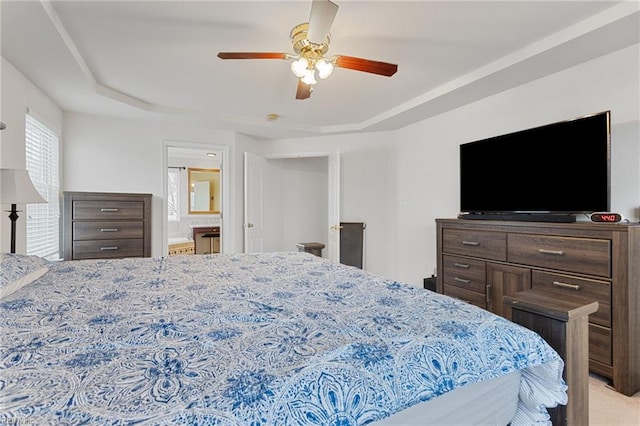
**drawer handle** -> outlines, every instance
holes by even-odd
[[[105,247],[101,247],[100,250],[103,251],[109,251],[118,250],[118,247],[116,246],[109,246]]]
[[[469,264],[455,263],[454,262],[454,266],[460,268],[467,269],[471,266]]]
[[[543,254],[562,255],[565,253],[561,250],[554,250],[542,249],[538,249],[538,252]]]
[[[101,208],[100,211],[103,212],[117,212],[120,210],[117,208]]]
[[[490,303],[492,301],[491,297],[491,293],[492,285],[490,284],[486,284],[485,289],[486,298],[485,296],[486,303]]]
[[[462,244],[464,245],[473,246],[479,246],[480,244],[479,242],[475,241],[470,241],[462,240]]]
[[[553,281],[552,284],[557,287],[573,289],[574,290],[580,290],[580,286],[578,285],[571,284],[555,281]]]
[[[118,228],[101,228],[100,231],[103,232],[118,232]]]
[[[466,283],[465,284],[470,282],[471,281],[467,279],[463,279],[458,277],[454,277],[454,281],[462,283]]]

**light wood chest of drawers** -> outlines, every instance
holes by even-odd
[[[195,254],[195,245],[193,240],[185,242],[169,244],[168,251],[168,255],[178,255],[191,254]]]
[[[64,192],[63,207],[63,255],[65,260],[135,257],[149,257],[151,253],[151,194],[111,193],[81,192]]]
[[[612,379],[613,388],[629,396],[640,389],[640,224],[550,223],[486,221],[451,219],[437,219],[437,288],[439,292],[461,299],[511,319],[511,306],[503,304],[503,297],[528,289],[540,290],[563,300],[582,297],[598,302],[598,310],[589,316],[589,364],[592,371]]]

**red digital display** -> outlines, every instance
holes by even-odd
[[[594,222],[599,222],[616,223],[621,221],[622,219],[621,215],[616,213],[610,213],[606,212],[608,213],[593,213],[591,216],[591,220]]]

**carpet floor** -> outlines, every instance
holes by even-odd
[[[608,379],[599,376],[594,374],[590,374],[589,381],[589,426],[640,426],[640,392],[637,393],[630,397],[621,394],[607,387]]]

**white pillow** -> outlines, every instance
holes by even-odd
[[[37,256],[6,253],[0,254],[0,300],[12,294],[21,288],[33,282],[45,274],[48,270],[48,261]]]

